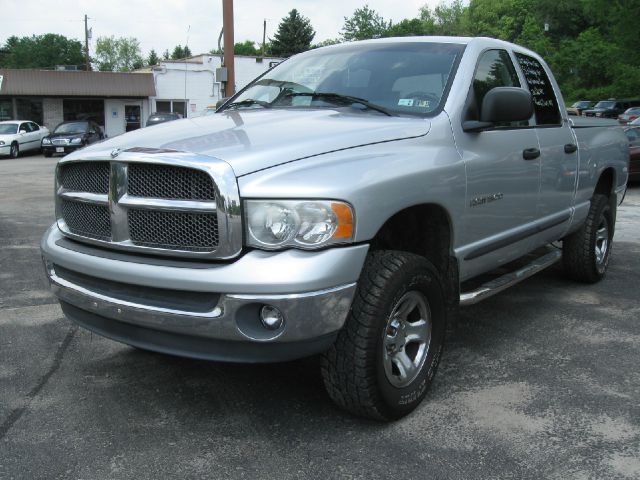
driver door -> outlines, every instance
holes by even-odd
[[[465,210],[463,221],[464,229],[460,252],[462,258],[464,277],[470,277],[526,254],[529,250],[530,242],[527,233],[528,225],[536,219],[540,172],[540,148],[535,131],[526,121],[503,125],[498,125],[482,132],[465,132],[460,129],[456,136],[456,142],[460,149],[466,167],[467,179],[467,190]],[[465,120],[479,120],[482,102],[487,92],[494,87],[520,87],[521,83],[509,52],[501,49],[490,49],[480,55],[466,105]]]

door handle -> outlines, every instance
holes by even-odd
[[[524,159],[527,160],[531,160],[535,159],[539,157],[541,152],[538,148],[528,148],[523,150],[522,154]]]
[[[565,144],[564,147],[564,151],[566,154],[570,154],[576,152],[578,148],[577,145],[573,144],[569,143],[571,144]]]

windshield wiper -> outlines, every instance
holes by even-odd
[[[235,107],[241,107],[245,106],[258,105],[264,108],[271,108],[271,104],[267,102],[259,100],[251,99],[247,99],[237,102],[233,102],[227,105],[225,105],[225,109]]]
[[[329,92],[289,92],[284,96],[291,97],[299,96],[317,98],[342,102],[352,104],[360,104],[368,108],[382,113],[388,116],[395,116],[389,110],[379,105],[372,103],[365,99],[358,97]]]

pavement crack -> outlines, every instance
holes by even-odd
[[[65,353],[74,336],[78,329],[78,325],[73,325],[69,330],[56,352],[52,364],[49,369],[40,379],[34,387],[26,396],[26,400],[23,406],[17,408],[11,411],[7,418],[0,425],[0,440],[2,440],[16,422],[20,419],[30,406],[32,401],[39,393],[59,368],[63,359]]]

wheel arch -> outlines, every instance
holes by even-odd
[[[371,241],[371,250],[397,250],[417,254],[429,260],[440,274],[449,311],[450,325],[455,325],[456,314],[459,301],[459,276],[458,263],[453,251],[454,232],[452,219],[448,211],[441,205],[433,203],[426,203],[408,207],[397,212],[385,221]]]

